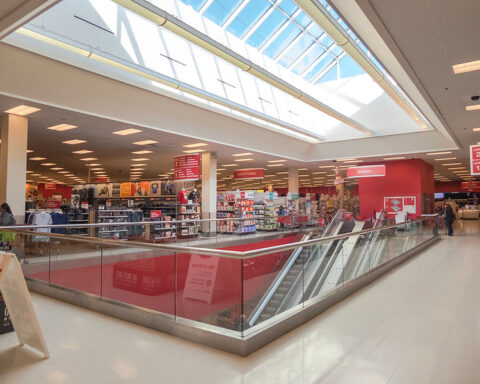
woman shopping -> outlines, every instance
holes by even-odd
[[[16,225],[16,221],[8,204],[3,202],[0,207],[0,226],[12,226]],[[15,233],[11,231],[0,231],[1,239],[2,242],[6,242],[9,245],[15,238]]]

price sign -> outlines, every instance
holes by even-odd
[[[480,145],[471,145],[470,148],[470,168],[471,175],[480,175]]]

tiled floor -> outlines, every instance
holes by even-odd
[[[32,296],[52,357],[46,361],[27,348],[19,347],[14,334],[0,336],[0,384],[47,383],[213,383],[245,384],[292,383],[366,383],[413,384],[480,383],[480,244],[480,221],[459,222],[454,237],[443,240],[386,276],[294,331],[245,359],[205,347],[37,295]]]

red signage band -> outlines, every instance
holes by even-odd
[[[234,179],[263,179],[264,177],[264,173],[265,173],[264,169],[242,169],[238,170],[234,170]]]
[[[385,165],[372,165],[370,166],[363,166],[351,167],[347,169],[347,178],[351,178],[372,177],[382,177],[386,175],[386,169]]]
[[[45,189],[54,189],[52,190],[56,189],[56,184],[54,183],[45,183]]]
[[[471,145],[470,148],[470,171],[471,175],[480,175],[480,145]]]
[[[475,189],[480,188],[480,182],[478,181],[468,181],[466,182],[462,182],[461,184],[461,188],[464,189]]]
[[[200,167],[200,156],[199,154],[196,154],[192,155],[178,156],[174,157],[174,168],[196,167]]]

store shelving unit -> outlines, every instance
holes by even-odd
[[[279,226],[277,217],[278,217],[274,202],[273,200],[265,200],[264,207],[264,222],[262,230],[267,231],[273,231],[277,230]]]
[[[97,223],[102,223],[106,225],[98,227],[97,236],[103,238],[107,238],[128,239],[128,229],[124,226],[119,226],[115,223],[123,223],[128,222],[128,214],[129,209],[98,209],[97,214]]]
[[[172,222],[172,216],[165,216],[161,216],[156,218],[151,218],[149,221],[153,224],[150,224],[149,229],[149,239],[154,242],[167,240],[176,239],[177,235],[177,225]],[[158,223],[154,222],[158,221]]]
[[[235,218],[235,199],[229,196],[225,195],[226,196],[219,196],[217,204],[217,219],[228,218],[230,219]],[[222,233],[235,233],[235,225],[233,220],[226,220],[224,221],[217,221],[217,232]]]
[[[256,232],[255,207],[254,209],[255,204],[253,199],[241,198],[237,198],[235,201],[235,218],[240,219],[252,219],[250,220],[235,220],[235,229],[234,233],[239,235],[243,234],[254,233]]]
[[[200,229],[200,221],[191,221],[196,219],[200,219],[200,204],[196,203],[192,203],[190,204],[177,204],[177,211],[176,215],[177,223],[177,235],[179,238],[190,237],[198,236]]]

